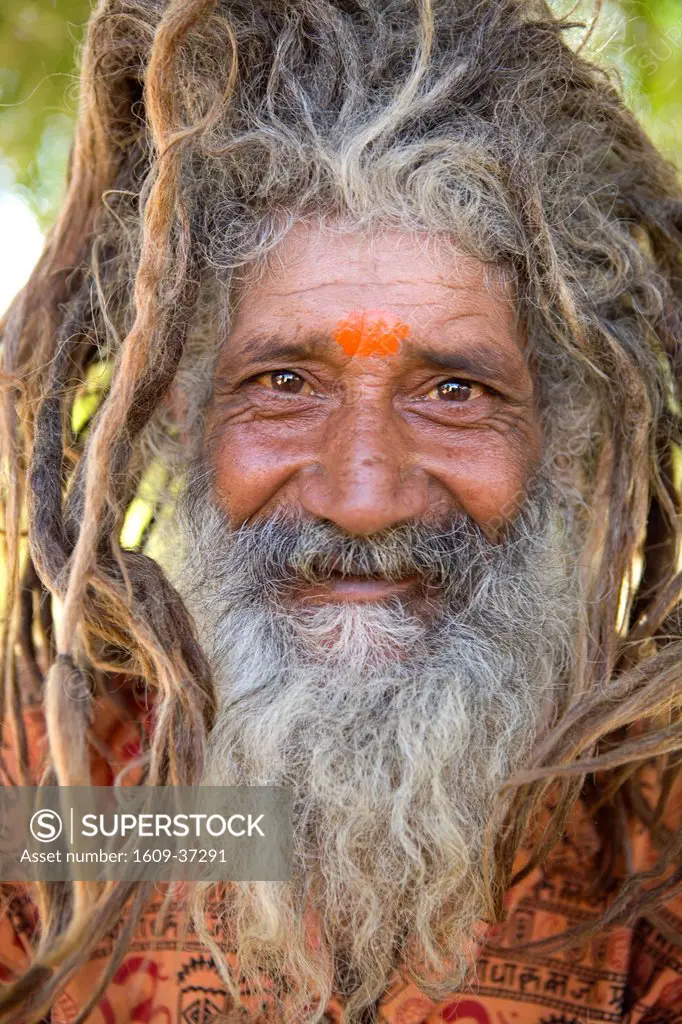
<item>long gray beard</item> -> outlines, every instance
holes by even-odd
[[[235,943],[242,975],[257,989],[259,969],[285,982],[295,1001],[285,1019],[317,1020],[333,990],[346,994],[348,1018],[381,995],[396,965],[409,962],[423,988],[438,997],[460,986],[472,961],[478,924],[489,918],[492,896],[483,874],[486,830],[494,819],[498,787],[525,764],[571,669],[571,643],[578,600],[569,547],[546,487],[537,487],[503,540],[493,543],[463,515],[437,526],[403,523],[372,538],[350,538],[331,524],[279,516],[234,532],[210,499],[208,483],[196,477],[180,512],[186,556],[174,580],[193,614],[211,662],[219,695],[219,712],[206,755],[205,785],[280,784],[294,789],[294,882],[233,884],[224,922]],[[424,610],[397,596],[379,604],[333,604],[307,608],[292,598],[294,582],[324,580],[340,564],[347,573],[380,572],[390,577],[416,571],[437,597]],[[304,908],[313,908],[320,947],[305,941]],[[313,992],[321,996],[315,1009],[304,1009]]]

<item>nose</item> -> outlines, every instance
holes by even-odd
[[[409,519],[423,517],[427,510],[428,498],[428,481],[425,473],[410,463],[409,441],[394,421],[390,408],[384,406],[365,409],[357,407],[341,411],[329,420],[315,463],[302,468],[299,474],[299,503],[311,515],[331,521],[350,534],[369,535]]]

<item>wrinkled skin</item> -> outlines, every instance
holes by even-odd
[[[425,237],[386,230],[371,240],[366,235],[333,233],[314,224],[299,224],[290,232],[265,273],[243,291],[229,338],[222,349],[207,427],[208,448],[216,479],[216,497],[234,528],[282,508],[334,523],[352,535],[371,535],[409,519],[437,521],[458,509],[484,528],[512,519],[540,457],[540,435],[532,382],[524,354],[525,342],[508,290],[477,261],[430,238],[427,251]],[[310,600],[374,600],[410,586],[411,581],[337,580],[306,595]]]

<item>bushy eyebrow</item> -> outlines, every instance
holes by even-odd
[[[330,346],[333,340],[331,336],[318,332],[310,332],[298,341],[288,340],[278,333],[261,334],[253,335],[241,342],[237,350],[233,355],[245,361],[256,361],[260,359],[302,359],[314,357],[320,357],[329,352]]]
[[[518,351],[518,358],[513,358],[507,350],[503,351],[482,340],[471,340],[466,351],[452,349],[451,353],[435,349],[423,340],[403,342],[403,349],[409,362],[431,365],[453,374],[479,379],[492,385],[505,385],[525,392],[528,388],[528,379],[522,354]],[[262,360],[290,360],[295,361],[328,356],[330,351],[335,352],[339,349],[331,334],[315,331],[305,335],[298,340],[287,339],[278,333],[256,334],[241,342],[234,356],[248,364]]]

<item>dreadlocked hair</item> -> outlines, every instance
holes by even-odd
[[[2,322],[3,541],[7,584],[4,624],[2,710],[15,741],[19,778],[1,762],[6,784],[29,783],[23,711],[30,703],[44,702],[50,755],[40,784],[88,785],[91,709],[112,676],[128,675],[154,691],[157,715],[141,785],[194,784],[217,705],[208,665],[183,604],[152,557],[120,545],[124,514],[152,461],[181,466],[179,434],[199,428],[218,346],[230,326],[231,297],[242,272],[261,266],[295,222],[319,215],[368,230],[374,225],[438,233],[475,257],[510,274],[527,331],[547,449],[563,478],[584,538],[586,618],[576,642],[579,668],[531,765],[504,793],[487,863],[490,921],[499,921],[515,855],[535,813],[552,791],[554,810],[526,870],[543,860],[564,831],[575,800],[591,793],[609,847],[623,842],[615,825],[625,815],[639,817],[660,849],[660,864],[646,876],[631,875],[594,929],[646,912],[682,886],[681,839],[661,824],[682,748],[679,480],[682,262],[682,204],[678,179],[625,106],[607,75],[569,45],[563,21],[541,0],[100,0],[91,17],[82,59],[81,100],[65,202],[32,276]],[[41,936],[31,968],[0,995],[2,1020],[36,1021],[127,905],[131,914],[100,984],[76,1020],[85,1020],[121,960],[150,888],[147,884],[75,882],[37,885]],[[114,368],[101,405],[86,427],[74,425],[74,407],[94,366]],[[642,765],[654,765],[662,781],[657,806],[647,803],[638,777]],[[88,699],[69,698],[75,677]]]

